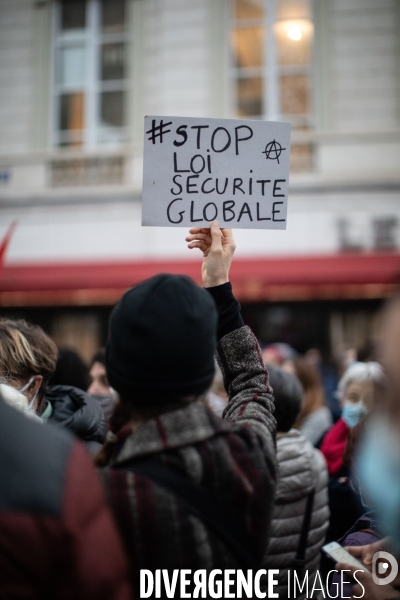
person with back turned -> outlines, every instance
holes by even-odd
[[[131,578],[137,590],[140,569],[172,569],[257,569],[262,567],[273,506],[276,481],[275,443],[275,421],[273,415],[273,397],[256,338],[243,321],[229,281],[229,271],[235,246],[231,230],[219,228],[215,221],[209,229],[190,229],[189,248],[199,248],[203,253],[202,276],[205,289],[199,287],[187,277],[162,274],[145,281],[127,292],[113,309],[110,322],[110,336],[106,350],[106,368],[110,385],[119,393],[119,403],[111,421],[106,443],[97,457],[97,464],[103,466],[109,500],[121,532],[131,567]],[[215,349],[229,399],[222,420],[214,415],[203,400],[213,380]]]
[[[320,562],[320,550],[323,545],[329,522],[328,493],[328,471],[323,456],[300,431],[294,428],[294,424],[300,412],[305,392],[296,376],[277,366],[270,366],[269,371],[270,381],[274,394],[276,405],[275,417],[277,422],[277,458],[279,473],[275,503],[265,564],[266,569],[279,569],[277,591],[281,599],[293,597],[294,571],[300,581],[304,580],[306,570],[310,581],[314,581]]]
[[[25,396],[13,389],[1,384],[0,398],[0,598],[6,600],[24,600],[29,599],[46,600],[127,600],[131,598],[127,574],[127,565],[112,517],[106,504],[101,483],[92,463],[92,459],[83,445],[68,432],[51,425],[44,426],[39,417],[29,418],[15,407],[18,396],[22,396],[20,406],[24,404]]]

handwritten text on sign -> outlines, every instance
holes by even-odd
[[[146,116],[145,120],[142,224],[156,226],[207,227],[216,218],[221,226],[240,228],[286,229],[290,136],[290,123],[241,120]]]

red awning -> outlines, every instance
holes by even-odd
[[[400,272],[400,253],[372,253],[368,254],[342,254],[326,256],[235,259],[231,270],[231,278],[236,295],[241,301],[343,299],[383,298],[390,294],[399,280]],[[142,280],[161,272],[178,273],[189,275],[200,284],[200,261],[142,261],[42,264],[6,266],[0,274],[0,306],[109,305],[115,303],[124,291]]]

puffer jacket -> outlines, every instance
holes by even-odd
[[[103,409],[99,402],[87,393],[75,387],[63,385],[49,386],[46,391],[46,401],[50,403],[52,408],[52,412],[48,421],[70,431],[77,437],[86,443],[86,445],[91,453],[96,453],[100,448],[105,439],[106,431],[106,422]]]
[[[315,489],[313,504],[313,509],[307,541],[307,546],[305,559],[309,577],[314,577],[320,561],[320,550],[324,542],[329,522],[328,493],[328,473],[324,458],[299,431],[293,429],[286,433],[277,435],[278,482],[273,515],[270,531],[270,537],[264,567],[268,569],[279,569],[278,585],[275,589],[279,594],[279,598],[287,598],[288,569],[292,569],[298,548],[308,496]],[[293,583],[293,573],[290,579]]]

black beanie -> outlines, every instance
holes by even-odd
[[[156,397],[162,402],[162,396],[180,398],[191,395],[199,395],[210,387],[214,374],[214,354],[216,347],[217,313],[214,302],[210,295],[186,276],[162,274],[147,280],[125,293],[112,312],[110,322],[110,336],[106,349],[106,371],[111,386],[127,401],[131,395],[133,402],[135,394],[144,399],[148,396],[150,401]]]

